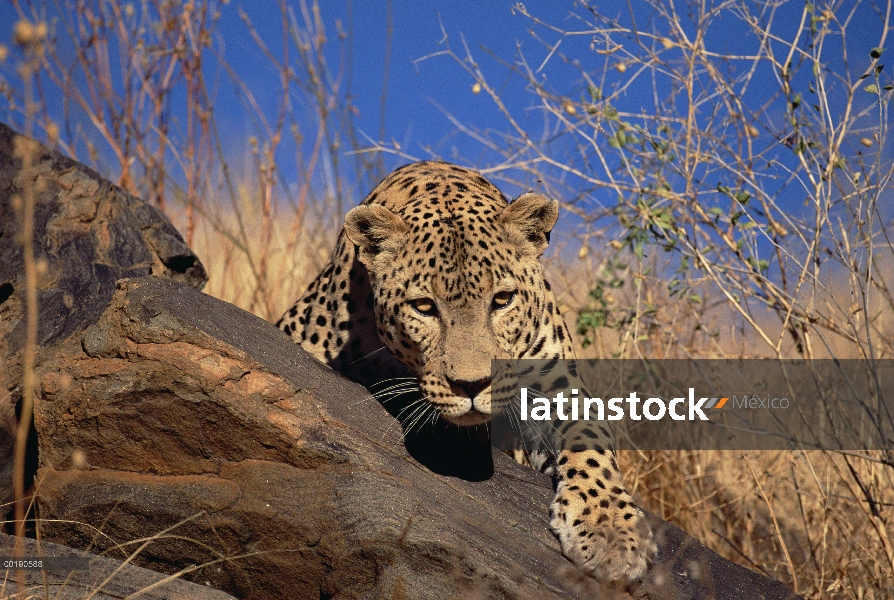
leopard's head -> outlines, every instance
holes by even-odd
[[[373,292],[377,331],[382,343],[418,376],[423,396],[450,422],[468,427],[489,420],[499,395],[491,392],[506,386],[492,379],[491,359],[522,358],[547,337],[541,330],[549,326],[547,290],[539,258],[548,244],[549,234],[558,217],[558,203],[540,194],[527,193],[507,205],[502,197],[491,199],[478,198],[461,207],[434,209],[424,199],[409,203],[397,213],[379,204],[364,204],[350,211],[345,218],[345,233],[358,250],[357,257],[367,270]]]

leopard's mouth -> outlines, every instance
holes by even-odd
[[[491,388],[490,384],[481,386],[476,389],[470,389],[457,385],[451,385],[451,381],[437,380],[426,386],[423,379],[421,387],[422,394],[429,399],[444,420],[459,427],[471,427],[486,423],[491,420]]]
[[[461,427],[470,427],[486,423],[491,420],[491,415],[480,411],[473,407],[467,411],[459,415],[449,415],[443,412],[441,414],[448,422]]]
[[[443,398],[444,402],[439,405],[440,414],[448,422],[461,427],[470,427],[489,422],[491,419],[490,390],[484,390],[471,399],[468,395],[459,395],[454,392],[451,397]]]

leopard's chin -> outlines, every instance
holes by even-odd
[[[489,422],[491,419],[491,414],[483,413],[474,408],[462,414],[450,416],[446,414],[442,413],[442,417],[447,421],[459,427],[471,427]]]

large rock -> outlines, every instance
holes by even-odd
[[[65,342],[41,364],[41,394],[35,415],[41,455],[38,490],[44,537],[71,546],[103,549],[158,534],[134,562],[171,573],[190,564],[214,563],[188,576],[243,598],[560,598],[601,596],[604,591],[564,560],[546,522],[552,490],[549,479],[490,449],[486,442],[453,429],[414,437],[409,455],[399,423],[364,391],[315,361],[273,326],[237,308],[173,282],[146,278],[123,282],[99,322]],[[786,588],[720,558],[678,530],[657,520],[662,554],[647,583],[631,591],[638,598],[789,598]]]
[[[21,350],[25,342],[24,299],[25,282],[23,252],[19,240],[20,220],[14,208],[14,198],[21,195],[24,183],[29,180],[36,190],[34,242],[36,260],[45,261],[46,270],[38,285],[38,345],[43,346],[55,344],[95,322],[108,304],[118,279],[154,275],[170,278],[201,289],[207,279],[204,268],[176,230],[160,212],[104,180],[94,171],[40,144],[30,172],[22,171],[22,161],[15,156],[15,132],[0,122],[0,505],[11,499],[12,454],[15,420],[14,407],[21,397]]]

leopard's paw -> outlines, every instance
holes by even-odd
[[[622,490],[615,488],[619,493],[615,494],[610,490],[603,490],[596,486],[582,486],[562,482],[551,507],[551,526],[560,540],[564,555],[581,568],[602,581],[624,583],[636,581],[644,576],[657,550],[651,531],[644,513],[629,500],[629,496]]]

